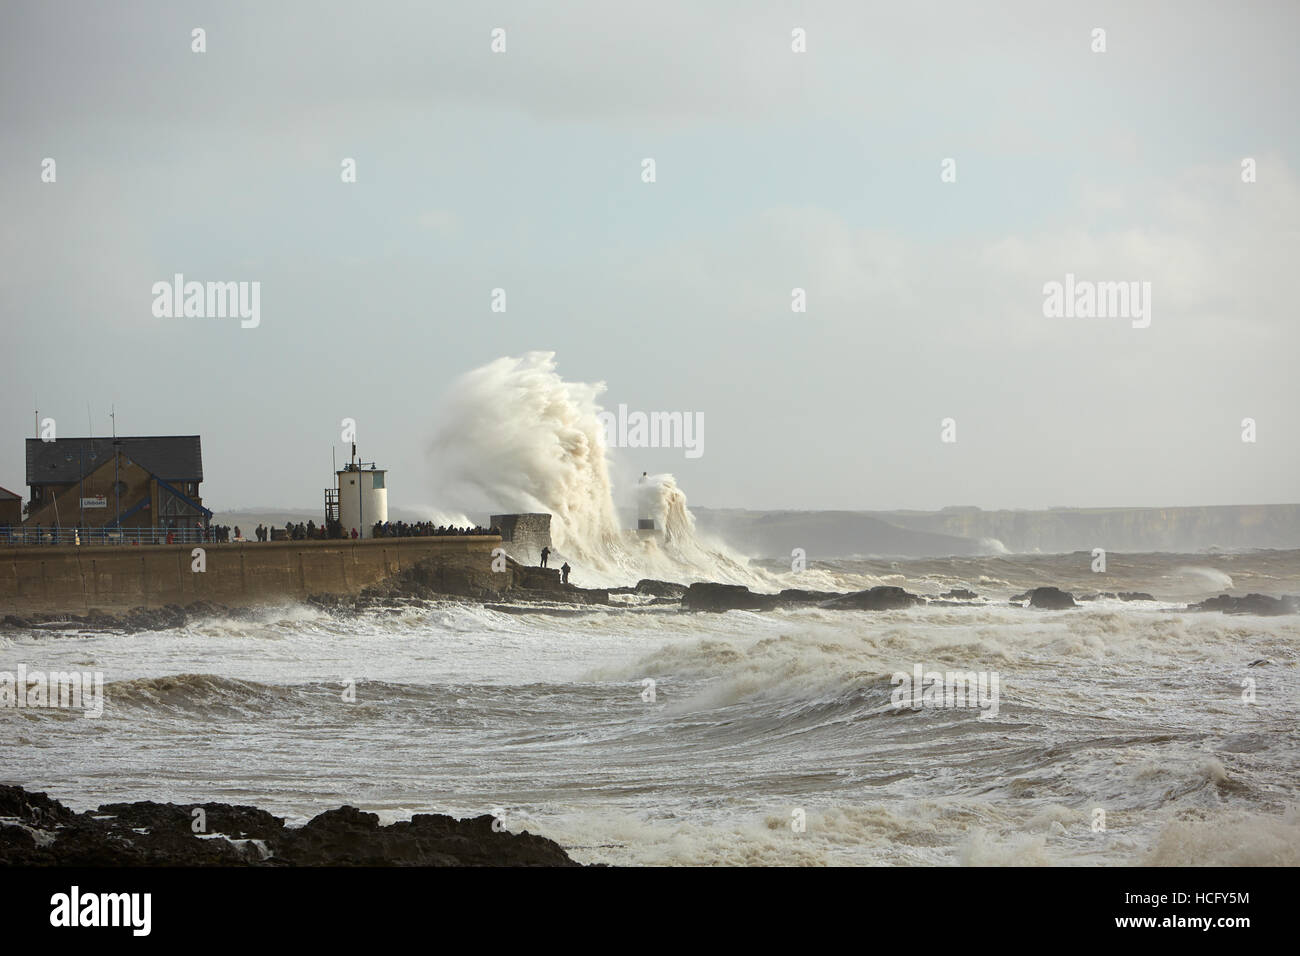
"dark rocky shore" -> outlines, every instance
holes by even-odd
[[[556,842],[536,835],[493,830],[492,816],[460,820],[440,814],[417,814],[410,820],[379,827],[377,815],[346,806],[322,813],[300,828],[286,827],[284,820],[256,807],[214,803],[177,805],[148,802],[108,804],[79,815],[46,795],[11,786],[0,786],[0,866],[578,866]],[[202,818],[202,832],[195,833],[196,820]]]

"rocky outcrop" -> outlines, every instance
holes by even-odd
[[[148,802],[103,805],[97,810],[78,815],[43,793],[30,793],[20,787],[0,786],[0,866],[197,866],[214,865],[355,866],[576,866],[561,846],[548,839],[528,833],[496,832],[491,815],[461,820],[439,814],[416,814],[411,820],[380,827],[377,815],[346,806],[322,813],[300,828],[285,827],[284,820],[257,808],[213,803],[181,805]]]
[[[685,610],[720,612],[730,610],[770,610],[778,605],[778,595],[767,595],[751,592],[747,586],[712,583],[696,583],[689,586],[682,598],[682,606]]]
[[[1155,599],[1151,594],[1144,592],[1119,592],[1117,595],[1118,599],[1126,602],[1133,601],[1154,601]]]
[[[1276,598],[1260,594],[1252,593],[1242,597],[1235,597],[1225,594],[1189,606],[1188,610],[1205,611],[1218,611],[1230,614],[1251,614],[1271,616],[1300,613],[1300,598],[1293,596],[1287,596]]]
[[[976,593],[964,588],[954,588],[940,595],[941,599],[972,601],[978,597]]]
[[[1050,587],[1039,587],[1011,598],[1011,602],[1020,602],[1027,601],[1030,607],[1045,609],[1061,609],[1077,607],[1073,595],[1068,592],[1064,592],[1057,588]]]
[[[843,596],[842,592],[817,591],[802,589],[786,589],[779,592],[778,597],[782,603],[791,605],[816,604]]]
[[[679,599],[686,593],[687,585],[651,579],[641,579],[634,588],[617,590],[624,593],[633,593],[661,598]]]
[[[851,593],[825,592],[800,589],[788,589],[774,595],[753,593],[746,586],[711,583],[699,583],[690,585],[682,599],[682,608],[693,611],[762,610],[802,605],[841,610],[894,610],[924,603],[924,599],[896,587],[882,586]]]
[[[898,587],[888,586],[880,586],[843,595],[822,603],[821,607],[837,609],[879,610],[892,610],[906,608],[923,602],[923,599]]]

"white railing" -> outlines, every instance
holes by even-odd
[[[0,546],[135,545],[216,543],[216,532],[212,530],[194,529],[108,528],[71,528],[65,527],[33,528],[0,526]]]

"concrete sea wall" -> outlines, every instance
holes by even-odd
[[[92,609],[115,611],[207,601],[233,607],[301,600],[316,594],[351,595],[427,558],[450,571],[461,571],[492,585],[491,551],[502,543],[496,535],[457,537],[389,538],[355,541],[295,541],[260,543],[205,544],[206,571],[192,571],[194,545],[59,547],[0,547],[0,613],[84,613]]]

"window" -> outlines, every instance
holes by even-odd
[[[382,489],[385,487],[384,480],[384,472],[373,472],[372,489]]]

